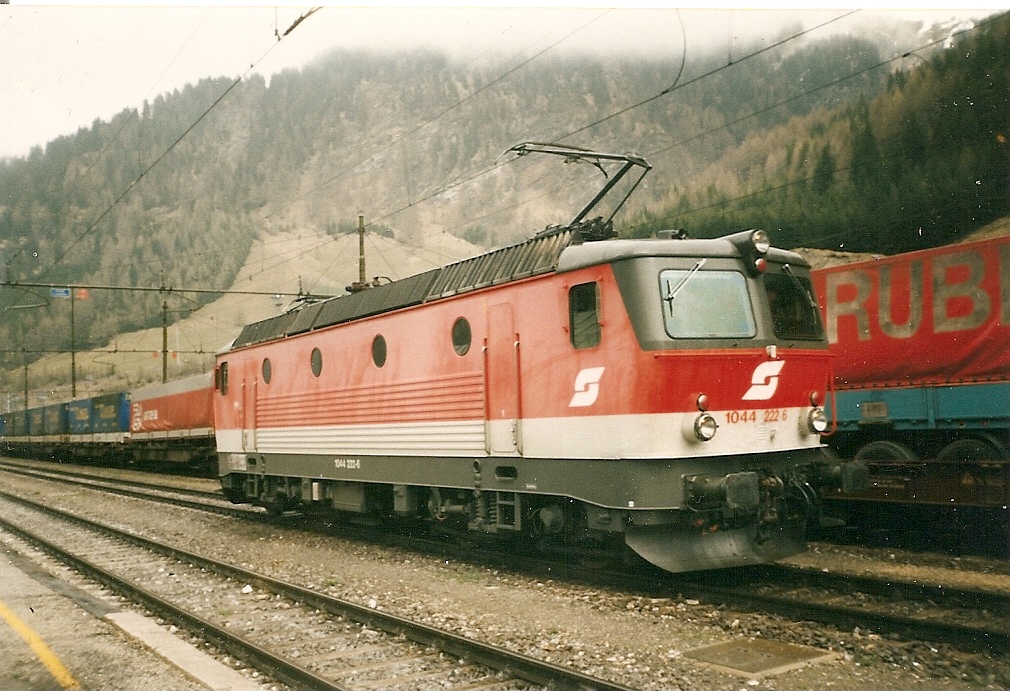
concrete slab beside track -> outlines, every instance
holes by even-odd
[[[257,689],[256,682],[225,665],[177,636],[153,619],[120,607],[112,600],[96,596],[53,575],[34,561],[11,548],[0,533],[0,661],[0,688],[12,691],[95,688],[118,689]]]
[[[688,651],[684,655],[702,663],[720,669],[729,673],[754,679],[777,674],[806,665],[833,659],[838,655],[829,651],[764,639],[754,638],[742,638]]]

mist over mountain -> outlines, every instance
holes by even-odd
[[[517,242],[550,224],[567,222],[606,181],[600,169],[552,159],[503,155],[508,148],[523,141],[553,142],[607,152],[642,154],[654,168],[614,221],[623,235],[647,235],[661,228],[682,227],[701,237],[765,226],[779,245],[894,252],[950,241],[1007,213],[1007,14],[944,43],[942,33],[922,34],[916,54],[895,60],[888,40],[912,27],[793,44],[756,53],[738,45],[738,56],[641,57],[543,56],[527,63],[455,58],[430,50],[382,54],[363,51],[336,51],[311,65],[263,79],[208,78],[34,149],[28,157],[0,162],[0,251],[9,285],[0,291],[1,367],[15,367],[44,333],[50,350],[70,348],[64,315],[28,306],[46,301],[45,283],[144,288],[148,291],[107,291],[102,301],[79,302],[74,348],[105,343],[118,333],[161,323],[163,289],[204,289],[190,298],[198,305],[230,286],[261,232],[310,228],[338,234],[353,228],[360,211],[373,231],[419,248],[445,234],[488,246]]]

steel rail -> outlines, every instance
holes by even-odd
[[[783,564],[768,564],[756,567],[755,573],[767,580],[797,579],[811,586],[837,589],[839,580],[861,592],[915,601],[938,600],[961,603],[976,608],[986,608],[1010,615],[1010,593],[974,588],[952,587],[941,584],[933,584],[900,580],[895,578],[823,571]]]
[[[435,647],[453,656],[464,658],[507,673],[542,687],[607,691],[629,691],[628,687],[473,639],[324,594],[231,564],[173,547],[155,540],[124,532],[119,529],[0,491],[0,497],[7,499],[60,519],[103,533],[174,559],[187,562],[264,589],[303,604],[407,639],[420,644]],[[228,646],[249,646],[250,654],[258,657],[260,653],[254,645],[229,633],[195,616],[182,614],[177,620],[200,635],[209,630],[214,638],[221,637],[221,647],[231,652]],[[278,678],[288,683],[282,675],[290,675],[292,679],[301,679],[300,674],[315,675],[310,671],[264,652],[265,665],[275,665]],[[135,584],[120,586],[107,583],[112,588],[124,587],[129,597],[151,598],[151,608],[156,611],[163,606],[168,613],[174,608]],[[115,577],[72,555],[67,555],[74,563],[81,562],[82,568],[102,574],[99,580],[117,581]],[[25,538],[39,543],[61,560],[63,551],[38,536]],[[295,684],[311,688],[335,688],[330,680],[322,684],[306,677]],[[27,532],[12,526],[12,530],[20,534]],[[0,524],[7,526],[8,522],[0,517]],[[175,614],[166,614],[165,618],[176,618]]]
[[[924,619],[868,609],[799,600],[796,596],[764,594],[754,591],[757,586],[777,586],[773,579],[762,577],[759,570],[741,572],[738,577],[746,581],[728,587],[707,584],[704,580],[713,577],[712,572],[689,574],[657,573],[655,567],[627,568],[618,571],[598,570],[588,575],[586,569],[570,562],[531,562],[526,555],[521,563],[507,555],[492,554],[483,549],[476,559],[484,565],[515,569],[539,576],[603,583],[629,591],[636,590],[654,597],[673,597],[680,595],[712,605],[723,605],[743,611],[775,615],[847,628],[856,628],[883,633],[893,633],[920,640],[951,644],[970,651],[985,650],[1000,653],[1010,651],[1010,633],[1005,629],[986,628]],[[984,592],[950,588],[948,594],[952,600],[961,593],[966,601],[986,596]],[[845,574],[837,574],[832,589],[840,593],[860,591],[858,579],[853,586],[840,591],[839,582],[845,579]],[[993,604],[1004,607],[1007,600],[996,594]],[[875,579],[867,578],[876,587],[882,584]],[[823,574],[822,586],[831,574]],[[725,573],[715,576],[725,582]],[[909,584],[911,593],[916,584]]]
[[[51,476],[55,479],[71,478],[75,480],[116,483],[126,486],[180,494],[197,497],[223,499],[223,495],[220,489],[214,491],[183,487],[174,487],[147,481],[115,477],[75,470],[62,467],[40,466],[36,467],[31,465],[15,462],[5,458],[0,458],[0,470],[7,470],[23,474],[37,474],[41,476]],[[176,477],[173,475],[163,475],[160,477]],[[194,476],[184,475],[182,477],[191,478]]]
[[[264,516],[264,512],[223,504],[219,505],[203,502],[114,486],[118,483],[134,486],[147,486],[151,491],[185,494],[192,496],[202,496],[220,501],[227,501],[223,495],[203,492],[182,488],[160,487],[150,484],[112,478],[103,478],[91,476],[86,479],[79,474],[48,469],[37,470],[15,465],[0,464],[0,470],[27,477],[31,477],[98,490],[133,498],[159,501],[181,507],[216,513],[234,517]]]
[[[278,656],[248,640],[194,614],[176,606],[134,582],[121,578],[86,559],[73,554],[37,535],[0,517],[0,526],[39,548],[61,562],[163,618],[210,642],[237,658],[247,660],[258,669],[294,688],[319,689],[343,691],[343,687],[334,685],[332,680],[322,677],[291,661]],[[0,493],[4,498],[22,501],[5,493]]]
[[[913,600],[924,598],[956,600],[994,609],[1007,609],[1009,598],[999,593],[967,589],[930,587],[922,584],[843,574],[829,574],[780,565],[764,565],[748,572],[748,589],[713,586],[700,581],[706,576],[673,576],[665,574],[658,585],[654,574],[638,576],[632,570],[609,576],[603,572],[594,572],[594,578],[604,578],[624,588],[635,587],[655,592],[657,585],[665,589],[676,588],[680,594],[714,604],[723,604],[745,610],[776,614],[834,625],[910,636],[929,641],[950,643],[967,649],[1000,652],[1010,651],[1010,631],[916,618],[890,613],[823,603],[801,601],[786,595],[761,594],[753,591],[753,586],[761,584],[779,585],[776,575],[808,580],[814,586],[838,589],[838,581],[844,581],[851,590],[881,594],[891,592]],[[514,565],[507,557],[494,556],[482,548],[479,558],[483,564],[491,562],[528,571],[546,569],[551,577],[568,576],[575,579],[585,578],[585,570],[568,563],[554,563],[541,567],[526,560],[521,566]],[[229,509],[142,493],[95,485],[96,489],[119,492],[139,498],[168,502],[192,508],[229,514]],[[243,511],[241,517],[262,519],[268,516],[264,513]],[[401,546],[425,550],[415,539]],[[73,481],[53,478],[57,481]]]
[[[743,609],[781,615],[840,626],[851,629],[855,627],[910,636],[920,640],[946,643],[976,651],[981,650],[1004,653],[1010,650],[1010,634],[1005,630],[991,629],[917,618],[877,611],[813,602],[804,602],[792,597],[744,592],[737,589],[693,583],[687,587],[692,597]]]

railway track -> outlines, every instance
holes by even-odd
[[[32,467],[23,462],[0,461],[0,470],[27,477],[31,477],[135,498],[152,500],[183,507],[240,517],[245,517],[250,514],[263,514],[261,510],[248,506],[236,506],[222,496],[219,490],[204,490],[183,486],[152,482],[50,466]]]
[[[830,624],[844,630],[860,629],[925,641],[945,643],[970,651],[987,651],[1004,654],[1010,650],[1010,638],[1006,626],[1010,611],[1010,598],[1006,594],[960,588],[943,588],[874,577],[857,577],[845,574],[827,574],[778,565],[757,567],[750,575],[731,574],[714,586],[709,575],[688,579],[689,585],[682,587],[697,598],[744,610],[770,612],[796,619],[804,619]]]
[[[227,563],[182,550],[5,493],[0,493],[0,526],[102,584],[290,686],[315,689],[482,688],[520,689],[534,687],[615,690],[625,687],[419,623],[325,595]]]
[[[528,558],[522,564],[503,556],[498,564],[501,568],[534,569],[542,577],[592,580],[593,584],[623,589],[654,600],[673,601],[687,599],[738,611],[777,615],[791,620],[817,622],[850,631],[856,629],[868,632],[936,643],[946,643],[970,652],[985,651],[999,654],[1010,652],[1010,636],[1006,624],[1010,614],[1010,594],[1003,592],[922,584],[881,577],[826,573],[779,564],[765,565],[751,568],[689,574],[670,574],[648,567],[613,570],[602,569],[588,574],[585,568],[566,562],[544,562],[531,567]],[[494,558],[483,554],[482,561]]]
[[[354,532],[360,538],[443,556],[451,549],[453,558],[549,577],[593,582],[657,598],[688,598],[718,606],[828,624],[846,630],[859,629],[880,634],[891,634],[917,640],[947,643],[965,650],[1003,652],[1010,650],[1010,635],[1005,624],[1010,614],[1010,597],[1006,593],[955,587],[942,587],[879,577],[829,573],[777,564],[727,572],[673,575],[650,568],[590,571],[570,561],[536,560],[527,552],[518,557],[481,546],[449,547],[444,541],[421,541],[416,534],[402,541],[392,534],[363,530]],[[163,488],[115,488],[116,482],[106,477],[96,484],[85,478],[55,478],[56,472],[51,470],[36,477],[74,483],[101,491],[113,491],[130,496],[217,512],[231,512],[252,520],[275,520],[266,514],[228,505],[222,510],[219,496],[178,500]],[[353,534],[344,529],[344,537]]]

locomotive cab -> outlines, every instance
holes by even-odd
[[[664,444],[674,470],[666,481],[668,512],[660,516],[633,512],[627,516],[626,540],[637,553],[671,571],[766,561],[802,549],[803,526],[816,507],[814,486],[844,485],[847,492],[861,485],[863,475],[855,464],[842,470],[825,454],[818,437],[829,425],[822,405],[829,395],[830,369],[826,342],[806,262],[796,254],[771,247],[765,232],[752,230],[713,240],[692,240],[679,233],[652,240],[610,240],[568,248],[558,269],[573,272],[608,263],[641,356],[633,367],[642,376],[625,378],[617,387],[652,399],[646,404],[628,402],[627,408],[645,407],[648,418],[679,417],[679,442]],[[657,448],[646,457],[657,458],[662,452]]]

